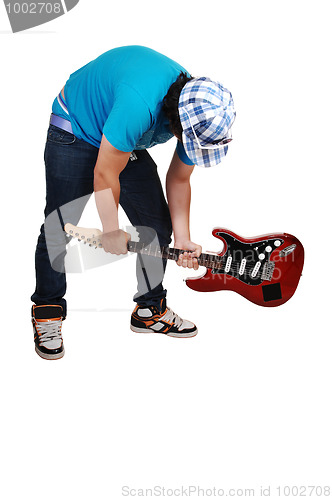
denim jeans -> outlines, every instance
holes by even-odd
[[[46,171],[46,205],[44,213],[45,218],[62,206],[74,200],[80,200],[75,205],[75,209],[63,223],[70,222],[76,225],[93,190],[94,169],[99,150],[85,141],[78,139],[72,134],[50,124],[48,132],[44,158]],[[136,159],[130,160],[120,175],[120,204],[124,210],[129,220],[133,226],[144,226],[155,230],[161,246],[166,246],[170,244],[172,229],[171,220],[167,203],[165,199],[155,163],[146,150],[136,150],[135,155]],[[66,317],[67,307],[64,296],[66,292],[66,277],[65,272],[56,271],[50,261],[45,235],[45,227],[43,223],[38,239],[35,256],[36,278],[36,289],[30,299],[37,305],[55,304],[63,306],[63,316]],[[136,268],[138,283],[138,290],[133,299],[142,306],[159,305],[166,292],[161,283],[146,293],[140,293],[140,282],[144,277],[144,265],[138,257]],[[167,262],[163,260],[164,270]],[[114,293],[116,293],[116,284],[114,284]],[[64,259],[65,249],[61,258]]]

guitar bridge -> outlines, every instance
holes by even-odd
[[[273,262],[266,262],[263,267],[262,272],[261,278],[262,280],[271,281],[271,280],[273,276],[273,272],[275,267],[275,263]]]

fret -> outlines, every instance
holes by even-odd
[[[208,259],[206,254],[201,254],[199,258],[197,259],[199,264],[200,265],[204,265],[202,266],[208,267]]]
[[[178,260],[179,256],[181,252],[181,250],[179,249],[174,249],[174,255],[175,253],[174,258],[174,260]]]
[[[176,260],[177,256],[176,255],[176,249],[171,248],[169,249],[168,250],[168,258],[174,260]]]
[[[199,265],[202,265],[206,267],[209,267],[209,255],[207,254],[202,253],[197,259]]]
[[[213,256],[210,254],[206,254],[202,253],[198,259],[199,266],[200,265],[202,265],[206,267],[211,267],[211,257],[213,260]]]
[[[162,258],[166,258],[167,260],[168,256],[168,249],[164,247],[161,247],[161,256]]]

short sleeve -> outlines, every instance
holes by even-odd
[[[189,158],[185,152],[183,144],[179,141],[178,141],[176,149],[177,153],[179,157],[182,162],[189,166],[193,166],[194,164]]]
[[[128,85],[122,84],[117,89],[112,109],[103,127],[103,133],[109,142],[117,149],[124,152],[130,152],[134,150],[136,145],[144,133],[148,131],[152,124],[152,117],[149,109],[147,105],[138,93]]]

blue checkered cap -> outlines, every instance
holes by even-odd
[[[205,77],[191,79],[184,87],[181,92],[178,106],[180,119],[183,130],[182,139],[185,151],[192,162],[199,166],[210,167],[218,164],[227,153],[228,149],[228,145],[224,144],[217,144],[221,141],[230,137],[230,129],[236,116],[233,99],[231,93],[219,83]]]

